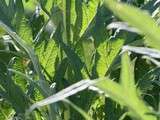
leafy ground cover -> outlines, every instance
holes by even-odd
[[[0,0],[0,120],[12,120],[16,119],[21,120],[93,120],[159,120],[160,114],[160,109],[159,105],[160,97],[160,81],[159,77],[160,71],[160,51],[159,4],[159,0],[122,0],[120,1],[110,0],[23,0]]]

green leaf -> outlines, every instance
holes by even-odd
[[[87,120],[93,120],[88,114],[79,107],[75,105],[75,104],[70,101],[66,99],[64,100],[63,101],[67,103],[71,106],[79,113]]]
[[[36,48],[36,52],[39,58],[39,60],[41,64],[42,65],[44,70],[49,74],[49,76],[53,77],[53,76],[55,72],[55,64],[56,58],[58,54],[59,49],[55,43],[55,41],[51,39],[46,43],[45,42],[45,41],[42,43],[37,47]]]
[[[135,95],[136,89],[135,90],[136,85],[135,87],[134,74],[133,75],[134,71],[131,61],[130,63],[130,59],[128,55],[128,52],[126,52],[122,55],[121,64],[121,83],[124,89],[130,92],[130,93],[133,92],[132,95],[132,97],[134,93]]]
[[[109,68],[109,66],[110,68],[113,61],[116,57],[118,54],[120,50],[123,45],[124,41],[123,39],[117,39],[117,40],[105,42],[100,44],[98,48],[97,49],[99,55],[99,59],[97,65],[97,71],[99,76],[101,77],[105,76],[106,73]]]
[[[10,0],[10,2],[8,8],[9,12],[9,16],[13,16],[12,20],[12,24],[16,30],[19,29],[19,24],[20,26],[19,22],[20,23],[24,15],[24,9],[23,5],[22,0],[18,0],[12,1],[14,0]]]
[[[74,30],[73,28],[74,35],[73,39],[75,42],[75,39],[79,38],[77,37],[82,37],[85,32],[88,28],[90,24],[94,18],[97,12],[97,9],[100,2],[99,0],[91,0],[87,2],[81,1],[82,0],[78,0],[76,1],[75,2],[75,9],[76,10],[72,9],[72,15],[73,15],[77,16],[75,18],[73,17],[70,19],[74,22],[72,23],[74,26]],[[74,12],[75,10],[75,14]]]
[[[125,106],[129,109],[130,115],[132,117],[138,120],[140,119],[143,120],[153,120],[157,119],[153,116],[146,113],[151,113],[152,111],[145,103],[140,97],[137,92],[136,87],[135,89],[133,67],[130,61],[129,57],[127,53],[124,53],[122,56],[122,61],[121,78],[121,84],[119,84],[115,82],[108,79],[105,79],[97,83],[96,86],[102,90],[110,97],[117,102]],[[126,100],[126,96],[128,97]],[[121,94],[124,93],[126,94]]]
[[[84,64],[78,55],[79,54],[76,54],[74,50],[67,45],[63,43],[60,43],[60,45],[64,51],[67,56],[70,63],[70,64],[74,70],[75,75],[76,79],[77,80],[83,79],[82,78],[82,76],[81,71],[84,66]]]
[[[49,12],[53,6],[54,0],[40,0],[41,6],[43,7]]]
[[[96,85],[97,87],[104,91],[106,95],[110,97],[119,103],[124,104],[125,104],[124,97],[121,93],[123,93],[123,89],[119,84],[114,82],[115,81],[108,79],[110,78],[106,78],[102,79],[98,79],[100,80]]]
[[[13,61],[14,63],[13,67],[12,65],[13,69],[14,69],[23,73],[24,73],[27,65],[26,63],[28,62],[26,62],[27,60],[21,58],[17,58]],[[20,86],[24,93],[26,90],[28,81],[27,83],[24,79],[25,78],[23,78],[19,75],[15,74],[13,77],[14,82],[18,85]]]
[[[95,16],[97,12],[98,4],[99,6],[100,1],[98,0],[94,1],[96,0],[91,0],[89,1],[87,2],[89,3],[85,2],[87,3],[83,2],[82,5],[82,16],[83,14],[82,19],[83,17],[82,22],[82,28],[80,34],[81,37],[82,35],[86,30],[91,22]]]
[[[95,49],[94,42],[92,40],[88,39],[87,40],[83,40],[82,42],[83,52],[83,56],[82,56],[87,68],[90,73],[91,73],[94,62],[93,64],[94,53],[95,55]]]
[[[30,58],[32,63],[34,67],[34,69],[36,72],[40,80],[40,84],[42,88],[46,90],[45,93],[47,93],[42,95],[47,96],[50,94],[51,94],[51,92],[48,84],[45,80],[45,78],[43,74],[42,73],[41,67],[38,59],[34,52],[33,48],[27,45],[25,41],[20,38],[11,28],[6,25],[1,21],[0,22],[0,27],[1,27],[12,37],[14,42],[18,44],[27,54],[29,58]]]
[[[114,0],[105,0],[105,5],[117,16],[123,20],[127,22],[134,27],[135,27],[141,31],[145,36],[146,41],[148,45],[155,48],[160,49],[160,39],[159,35],[160,33],[160,29],[156,24],[155,22],[146,12],[134,7],[133,6],[122,3],[115,2]]]
[[[29,22],[26,21],[28,20],[24,17],[23,17],[19,24],[19,29],[17,31],[18,35],[29,45],[33,47],[33,42],[32,31],[29,25]]]
[[[122,105],[126,106],[131,113],[130,116],[138,120],[156,120],[155,116],[149,115],[146,113],[150,113],[153,111],[151,110],[150,110],[148,106],[146,106],[144,102],[137,96],[135,96],[129,99],[129,98],[126,99],[127,96],[126,91],[122,86],[117,83],[114,82],[114,81],[104,78],[106,79],[103,79],[97,83],[96,84],[97,87],[101,90],[103,90],[106,95],[110,97],[114,100]],[[130,91],[127,91],[127,92],[132,95],[132,91],[131,94]],[[126,94],[121,94],[124,93]]]
[[[27,13],[29,13],[32,12],[30,13],[34,12],[35,9],[38,4],[38,1],[37,0],[33,1],[29,0],[27,2],[23,2],[25,11]]]
[[[11,119],[11,118],[14,113],[14,112],[9,103],[5,101],[0,101],[0,119],[6,120]]]
[[[2,63],[0,63],[1,68],[0,71],[0,83],[4,90],[5,90],[6,94],[3,95],[5,96],[1,96],[6,99],[11,103],[13,108],[14,108],[17,113],[24,113],[27,108],[29,107],[29,103],[31,103],[27,100],[29,99],[25,96],[25,94],[18,85],[16,85],[12,78],[12,76],[9,71],[8,71],[6,66]]]

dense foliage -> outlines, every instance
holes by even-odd
[[[160,30],[159,25],[160,23],[159,0],[68,0],[0,0],[0,120],[53,120],[144,120],[159,120],[160,112],[160,82],[159,78],[160,70]]]

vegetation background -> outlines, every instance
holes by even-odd
[[[160,22],[160,15],[159,0],[68,0],[0,0],[0,120],[91,120],[159,120],[160,114],[160,63],[160,30],[159,26]]]

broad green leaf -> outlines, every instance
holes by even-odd
[[[63,2],[57,3],[53,9],[52,10],[52,14],[51,19],[52,17],[53,22],[56,26],[60,23],[62,24],[63,22],[63,28],[64,26],[63,33],[63,39],[66,39],[64,40],[69,42],[73,41],[77,41],[84,33],[87,29],[87,28],[95,16],[97,12],[97,8],[99,4],[99,0],[95,1],[93,0],[86,2],[79,0],[63,0]],[[70,40],[65,40],[68,39]],[[67,37],[69,38],[66,38]]]
[[[71,12],[73,16],[71,19],[73,21],[72,23],[74,26],[73,31],[74,29],[73,33],[74,33],[73,41],[76,41],[76,39],[79,39],[77,38],[82,37],[85,32],[85,30],[86,32],[90,24],[94,18],[97,12],[97,9],[100,2],[99,0],[91,0],[87,2],[79,0],[77,0],[76,2],[75,0],[75,5],[73,10],[72,8],[72,12]],[[74,17],[75,16],[77,17]]]
[[[111,47],[110,43],[109,43],[103,42],[105,43],[101,43],[97,49],[98,53],[98,55],[99,59],[97,63],[97,71],[99,76],[104,76],[106,74],[107,70],[109,67],[109,65],[112,64],[107,62],[109,62],[107,58],[108,56],[107,52],[111,52],[111,51],[110,47],[111,49],[110,45]],[[109,51],[107,51],[108,48]]]
[[[33,42],[32,31],[30,27],[28,21],[27,23],[27,19],[23,17],[19,24],[19,29],[17,31],[18,35],[29,45],[33,47]]]
[[[42,43],[37,47],[36,48],[36,52],[39,58],[39,60],[41,64],[42,65],[44,70],[49,74],[49,76],[53,77],[53,76],[55,72],[55,64],[56,58],[58,54],[59,49],[55,43],[54,40],[50,39],[51,40],[47,40],[49,41],[45,43],[45,41]]]
[[[91,74],[93,65],[94,64],[93,61],[95,52],[95,48],[94,43],[92,40],[89,39],[85,40],[82,41],[83,47],[82,51],[83,49],[83,56],[82,57],[85,63],[90,74]]]
[[[124,40],[120,39],[116,39],[118,40],[110,41],[101,43],[97,49],[99,56],[98,62],[97,65],[97,71],[99,76],[101,77],[105,76],[105,75],[107,71],[111,65],[113,61],[119,52],[122,46],[123,46]]]
[[[105,0],[105,5],[117,16],[123,20],[127,22],[131,25],[135,27],[141,31],[145,36],[147,38],[145,38],[148,45],[155,48],[160,49],[160,44],[159,39],[160,39],[159,35],[160,33],[160,29],[156,24],[154,20],[144,11],[142,11],[139,9],[129,5],[122,3],[115,2],[114,0]]]
[[[82,16],[83,14],[82,19],[82,28],[80,34],[81,37],[82,35],[86,30],[89,25],[95,16],[97,12],[98,4],[99,6],[100,1],[98,0],[94,1],[96,0],[91,0],[89,1],[87,2],[89,3],[85,2],[87,3],[83,2],[82,5]]]
[[[31,1],[33,0],[28,0],[27,2],[23,2],[25,11],[26,13],[30,13],[31,12],[32,14],[38,4],[37,0]]]

